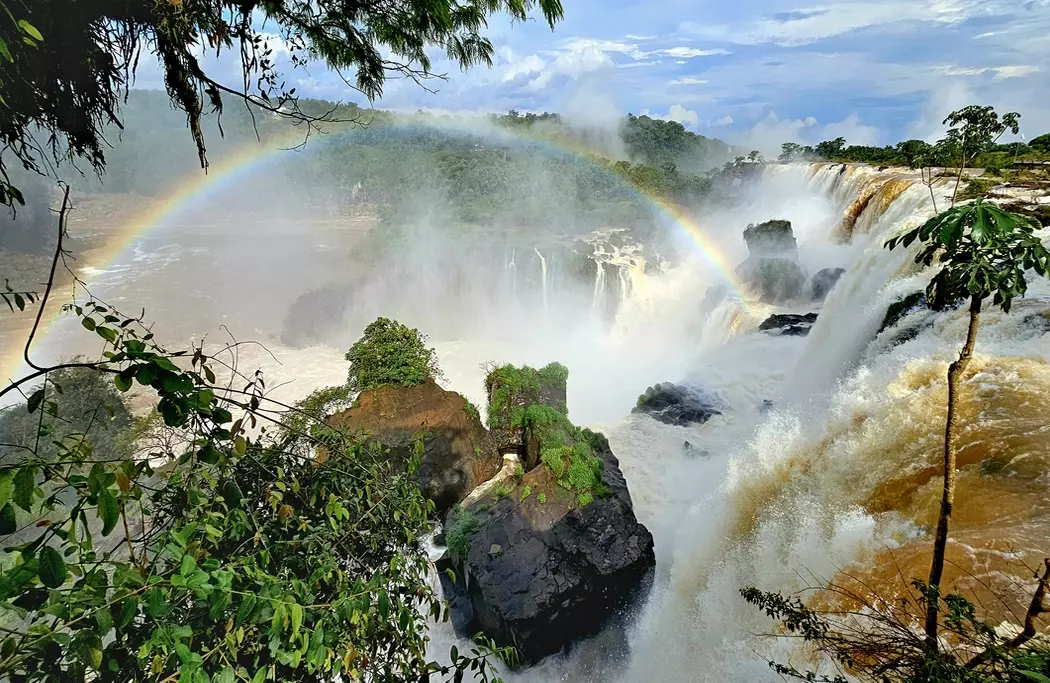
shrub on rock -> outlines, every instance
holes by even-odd
[[[359,392],[385,385],[404,386],[417,386],[429,379],[438,379],[442,377],[435,351],[426,345],[426,337],[416,329],[410,328],[395,320],[380,317],[366,327],[361,339],[354,343],[344,356],[351,363],[348,375],[348,386],[353,391]]]

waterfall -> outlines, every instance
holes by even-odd
[[[606,293],[606,282],[605,265],[599,261],[595,261],[596,270],[591,309],[593,314],[600,315],[604,306]]]
[[[533,249],[539,259],[541,270],[541,282],[542,304],[544,312],[549,311],[548,290],[548,279],[547,260],[537,248]]]

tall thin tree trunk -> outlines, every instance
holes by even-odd
[[[932,591],[928,604],[925,624],[926,644],[932,653],[937,651],[939,592],[945,560],[945,553],[953,506],[956,478],[956,466],[958,421],[957,406],[960,381],[971,360],[977,334],[981,309],[981,298],[975,294],[971,299],[969,310],[969,323],[966,340],[957,360],[948,367],[948,403],[945,429],[943,491],[928,584]]]
[[[929,191],[933,205],[934,214],[938,214],[939,212],[933,188],[933,169],[931,166],[928,170],[928,180],[923,170],[920,166],[920,175],[922,182],[928,186]]]
[[[966,142],[965,131],[961,142],[960,161],[960,166],[958,171],[957,180],[953,192],[951,202],[951,206],[953,209],[956,203],[958,190],[961,183],[962,176],[966,165]]]

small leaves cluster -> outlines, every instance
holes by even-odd
[[[0,466],[0,537],[7,553],[0,564],[0,681],[178,681],[187,683],[288,681],[461,679],[467,671],[486,681],[491,675],[489,642],[465,654],[453,651],[450,665],[440,665],[427,658],[427,623],[448,617],[447,608],[428,583],[429,564],[420,542],[432,510],[409,472],[394,464],[379,444],[330,426],[322,418],[348,396],[338,391],[316,394],[303,405],[283,406],[266,397],[262,375],[244,376],[200,347],[186,353],[165,351],[138,319],[127,318],[96,301],[68,309],[107,345],[101,362],[75,364],[109,378],[116,390],[153,392],[164,427],[180,437],[163,442],[174,445],[134,457],[95,450],[92,439],[74,433],[55,444],[56,453],[43,458],[33,448]],[[26,410],[59,410],[50,371],[44,371],[45,383],[29,397]],[[215,373],[225,368],[232,378],[219,386]],[[313,456],[323,448],[328,458],[318,463]],[[20,379],[3,392],[21,387]]]
[[[982,299],[994,295],[994,304],[1009,312],[1013,299],[1024,295],[1027,289],[1026,270],[1032,270],[1043,277],[1050,272],[1050,254],[1034,232],[1039,229],[1038,223],[1030,217],[1005,210],[979,197],[975,202],[954,207],[932,218],[920,226],[886,241],[886,248],[907,247],[917,240],[924,245],[914,260],[926,266],[939,263],[940,269],[927,288],[928,302],[939,307],[950,305],[963,298]]]

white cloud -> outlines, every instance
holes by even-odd
[[[673,86],[680,85],[701,85],[706,84],[710,81],[691,77],[684,77],[673,80],[669,84]]]
[[[506,82],[512,81],[519,76],[542,72],[548,63],[537,55],[530,55],[519,60],[512,62],[505,71],[502,80]]]
[[[992,70],[996,72],[996,79],[1018,78],[1027,76],[1040,72],[1040,67],[1032,65],[1018,65],[1012,66],[994,67]]]
[[[881,138],[880,130],[876,127],[862,124],[857,114],[852,114],[841,121],[827,124],[822,131],[821,138],[825,140],[833,140],[839,137],[843,137],[848,145],[878,145]]]
[[[660,50],[661,53],[671,57],[682,58],[694,58],[704,56],[726,55],[733,54],[729,51],[724,49],[713,49],[703,50],[690,47],[681,46],[672,48]]]
[[[614,62],[608,55],[606,41],[594,41],[579,39],[571,42],[568,47],[551,62],[533,79],[526,85],[526,90],[534,92],[540,91],[550,86],[555,77],[562,76],[574,79],[591,72],[616,66]]]
[[[718,119],[711,123],[711,127],[722,127],[734,124],[733,116],[727,115]]]
[[[753,127],[745,134],[740,142],[753,149],[757,149],[765,153],[771,153],[779,150],[781,145],[785,142],[802,142],[802,134],[805,130],[817,125],[818,121],[813,117],[808,117],[804,119],[781,120],[775,111],[770,111],[767,115],[755,123]]]
[[[659,117],[664,119],[679,122],[677,123],[696,125],[699,120],[698,113],[694,110],[687,109],[679,104],[675,104],[670,107],[668,112],[665,116]]]
[[[981,3],[974,0],[935,0],[931,2],[916,2],[912,0],[839,0],[822,5],[797,9],[779,16],[763,16],[738,25],[718,25],[687,23],[682,27],[695,34],[734,43],[750,45],[768,43],[789,46],[800,46],[860,29],[904,22],[930,22],[946,24],[958,23],[991,11],[990,3]]]

